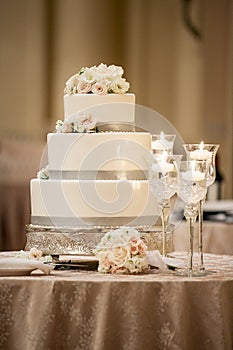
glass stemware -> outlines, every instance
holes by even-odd
[[[198,202],[204,198],[206,194],[207,190],[206,180],[207,174],[209,167],[209,162],[205,161],[196,161],[181,161],[180,163],[178,181],[178,196],[183,200],[185,204],[184,215],[188,224],[189,244],[188,264],[187,269],[176,274],[180,275],[192,277],[193,276],[199,276],[201,275],[199,271],[194,271],[193,266],[193,248],[194,228],[194,224],[196,220],[198,213]]]
[[[187,160],[209,160],[209,168],[207,174],[206,182],[207,188],[214,183],[216,175],[215,160],[216,154],[220,145],[214,144],[205,144],[202,142],[199,144],[184,144],[184,148],[187,156]],[[199,217],[198,224],[198,269],[204,274],[208,274],[205,270],[204,264],[203,249],[203,209],[205,201],[206,196],[199,201],[198,208],[198,219]]]
[[[150,176],[149,178],[150,190],[155,197],[161,210],[162,232],[162,255],[166,256],[167,252],[166,245],[166,234],[168,222],[169,213],[170,209],[170,199],[177,191],[177,184],[178,186],[177,177],[177,170],[176,159],[182,159],[178,156],[168,156],[164,159],[154,159],[150,167]]]
[[[152,140],[151,144],[152,152],[155,158],[159,159],[160,157],[164,158],[165,155],[172,155],[173,153],[173,148],[176,135],[168,135],[161,132],[160,134],[156,134],[152,135]]]

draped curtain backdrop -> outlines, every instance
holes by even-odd
[[[1,138],[12,137],[22,137],[45,141],[47,132],[53,130],[55,121],[63,118],[63,92],[65,81],[82,67],[101,63],[116,64],[124,66],[126,79],[131,82],[131,91],[136,94],[137,103],[158,111],[173,124],[186,142],[208,142],[220,144],[221,169],[225,177],[225,198],[232,198],[232,85],[232,73],[233,9],[231,0],[99,0],[9,0],[0,2],[0,61],[1,79],[0,94],[1,116]]]

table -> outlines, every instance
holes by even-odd
[[[153,350],[157,349],[192,350],[232,350],[233,346],[233,256],[206,254],[206,266],[218,272],[202,278],[187,278],[174,276],[173,272],[161,273],[157,272],[139,275],[106,275],[91,271],[54,271],[48,276],[33,272],[31,276],[19,277],[0,277],[0,349],[9,350],[21,349],[28,350],[57,350],[61,349],[84,350]],[[178,252],[174,256],[184,259],[184,253]],[[4,257],[6,253],[1,253],[0,257]]]

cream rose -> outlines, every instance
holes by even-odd
[[[122,267],[130,257],[130,246],[128,245],[124,246],[122,246],[116,247],[110,250],[109,249],[109,254],[108,256],[110,263],[114,264],[119,267]]]
[[[96,80],[97,73],[96,68],[94,65],[93,67],[89,68],[88,67],[84,68],[84,69],[83,73],[79,75],[79,81],[86,82],[84,83],[89,83],[93,84]]]
[[[114,94],[115,93],[122,94],[126,93],[129,89],[130,86],[128,82],[123,78],[120,78],[112,82],[111,86],[110,87]]]
[[[99,262],[98,271],[102,273],[106,273],[110,271],[111,265],[108,255],[108,251],[98,251],[96,255],[99,260]]]
[[[34,247],[30,249],[28,257],[30,259],[39,260],[42,256],[42,251],[38,250],[38,249]]]
[[[79,76],[80,75],[76,74],[74,75],[68,79],[67,83],[66,81],[66,85],[64,91],[64,92],[69,95],[74,94],[78,93],[77,92],[77,86],[79,82]]]
[[[110,80],[114,80],[122,77],[122,76],[124,72],[123,68],[119,66],[111,65],[108,68],[108,79]]]

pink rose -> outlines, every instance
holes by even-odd
[[[145,244],[140,238],[136,238],[132,237],[130,241],[131,247],[131,254],[134,255],[140,254],[141,255],[145,255],[147,249]]]
[[[93,83],[92,89],[92,93],[95,94],[102,95],[106,95],[108,92],[108,88],[104,83],[98,82],[94,84]]]
[[[62,132],[65,133],[71,133],[72,132],[72,128],[70,124],[68,123],[64,123],[62,127]]]
[[[138,241],[138,250],[140,255],[146,255],[147,249],[147,247],[145,243],[140,239]]]
[[[77,86],[78,93],[82,94],[86,94],[91,91],[92,87],[91,83],[86,82],[82,81],[80,81]]]

